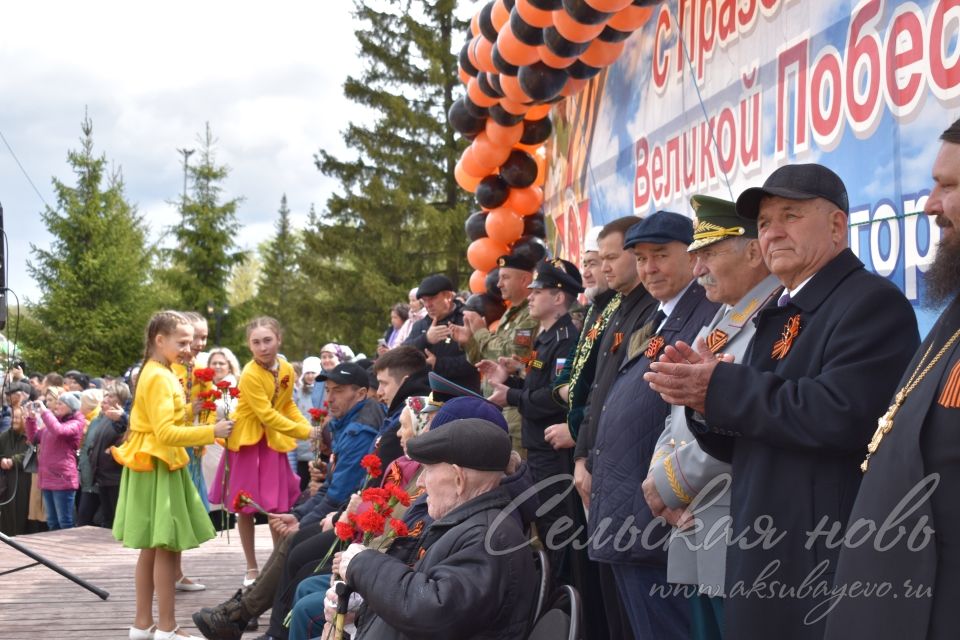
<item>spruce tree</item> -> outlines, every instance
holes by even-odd
[[[40,301],[30,306],[24,322],[22,345],[30,367],[36,371],[79,369],[95,375],[120,372],[141,357],[144,327],[153,305],[150,289],[146,287],[151,258],[145,243],[145,227],[135,208],[126,200],[120,169],[108,170],[106,155],[94,155],[93,123],[86,115],[81,125],[81,150],[68,152],[67,161],[75,176],[75,186],[53,178],[57,209],[47,208],[40,214],[53,239],[48,249],[31,244],[32,260],[28,262],[28,271],[40,287]]]
[[[207,122],[204,135],[198,138],[200,145],[198,162],[187,167],[191,184],[190,195],[184,198],[181,207],[181,219],[172,231],[176,244],[169,252],[171,266],[165,273],[165,279],[180,294],[180,308],[206,314],[208,307],[219,308],[227,302],[227,283],[233,267],[244,260],[244,252],[237,250],[235,239],[239,226],[235,215],[241,197],[222,201],[222,182],[229,176],[230,168],[216,163],[214,148],[216,141]]]
[[[455,1],[387,0],[376,5],[355,1],[355,16],[365,25],[356,33],[365,67],[360,77],[348,77],[343,88],[347,98],[376,112],[371,125],[351,123],[342,134],[353,154],[350,159],[338,158],[322,150],[315,156],[318,170],[339,180],[341,189],[327,201],[326,213],[307,226],[301,267],[308,280],[319,286],[312,299],[313,315],[323,334],[319,341],[336,340],[371,353],[388,320],[389,306],[405,299],[407,291],[429,273],[444,272],[456,282],[464,282],[470,271],[466,262],[463,223],[469,211],[468,197],[459,190],[454,178],[454,168],[464,143],[456,140],[445,119],[459,82],[452,42],[467,26],[454,16]]]

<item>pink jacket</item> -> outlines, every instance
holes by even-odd
[[[86,423],[83,413],[78,411],[61,421],[48,408],[41,415],[45,428],[39,430],[35,417],[27,417],[25,424],[27,437],[32,442],[38,444],[38,484],[41,489],[52,490],[76,490],[79,486],[79,478],[77,460],[77,451],[81,442]]]

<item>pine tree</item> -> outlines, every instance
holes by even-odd
[[[105,155],[95,156],[92,121],[86,115],[81,125],[81,150],[68,152],[67,160],[76,178],[75,187],[53,178],[58,209],[47,208],[40,214],[53,239],[48,250],[30,245],[34,259],[28,262],[28,271],[38,284],[41,293],[39,303],[31,304],[25,320],[22,343],[31,368],[38,371],[74,368],[97,374],[121,372],[142,355],[143,329],[153,306],[151,292],[147,285],[150,256],[145,244],[146,231],[141,218],[125,197],[122,175],[118,169],[108,171]]]
[[[470,271],[465,259],[466,244],[462,228],[470,206],[454,180],[454,167],[462,148],[445,121],[459,83],[452,41],[467,25],[454,17],[455,1],[389,0],[373,6],[355,1],[356,17],[366,25],[356,33],[366,66],[360,78],[348,77],[343,89],[347,98],[376,112],[376,120],[368,126],[351,122],[342,136],[355,155],[354,159],[341,159],[321,150],[315,158],[319,171],[340,181],[340,191],[328,200],[326,214],[307,226],[301,267],[308,282],[320,283],[313,301],[313,317],[320,323],[321,341],[337,340],[371,352],[387,322],[389,306],[406,298],[406,292],[428,273],[444,272],[456,282],[463,282]]]
[[[223,188],[221,184],[229,175],[230,167],[216,164],[214,151],[215,141],[208,122],[203,136],[197,138],[200,145],[199,162],[188,167],[188,174],[192,184],[191,195],[184,198],[181,208],[181,220],[172,231],[177,245],[168,251],[172,265],[165,273],[165,279],[180,293],[181,309],[205,313],[208,307],[218,308],[227,302],[226,286],[233,267],[244,260],[244,253],[236,249],[235,236],[239,228],[235,213],[241,197],[221,202]]]

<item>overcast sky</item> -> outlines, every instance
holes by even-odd
[[[313,155],[320,147],[339,155],[346,152],[339,134],[350,120],[370,116],[341,96],[344,78],[361,73],[349,0],[264,2],[195,0],[152,3],[106,0],[85,3],[33,0],[4,4],[0,59],[0,130],[40,193],[38,197],[5,145],[0,142],[0,196],[10,248],[8,285],[23,299],[37,300],[40,292],[25,270],[31,243],[46,248],[50,239],[39,216],[44,201],[55,207],[51,177],[75,184],[66,157],[68,150],[79,148],[80,124],[86,107],[94,126],[95,151],[123,169],[127,195],[151,227],[153,238],[176,221],[176,211],[168,202],[179,197],[184,182],[179,148],[194,148],[207,120],[218,140],[217,160],[233,169],[225,185],[225,198],[244,197],[238,213],[243,228],[238,241],[249,249],[272,233],[281,195],[286,192],[295,223],[302,226],[311,202],[321,211],[336,182],[322,176],[313,165]]]

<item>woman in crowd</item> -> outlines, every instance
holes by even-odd
[[[29,445],[25,431],[25,411],[22,404],[30,401],[31,390],[29,385],[21,381],[12,383],[8,387],[8,400],[11,411],[11,427],[0,435],[0,532],[13,536],[31,532],[27,518],[30,500],[31,482],[31,474],[23,469],[24,457]]]
[[[246,330],[247,342],[254,359],[244,367],[239,383],[240,396],[234,416],[237,427],[227,442],[227,454],[222,460],[209,496],[212,502],[219,502],[232,511],[234,499],[240,490],[247,491],[261,507],[272,513],[287,513],[300,494],[299,479],[290,468],[285,454],[295,448],[297,439],[309,438],[312,430],[308,421],[299,411],[293,401],[294,372],[292,366],[278,354],[282,341],[282,332],[279,323],[273,318],[259,317],[249,323]],[[259,574],[254,547],[254,507],[244,507],[237,513],[238,527],[246,561],[245,585],[252,584]]]
[[[113,458],[111,448],[121,444],[128,428],[129,416],[125,409],[131,399],[129,387],[120,380],[106,384],[97,429],[92,424],[88,430],[87,439],[90,443],[88,458],[93,484],[97,492],[103,528],[112,528],[119,495],[122,468]],[[94,436],[89,435],[94,430]]]
[[[50,530],[72,528],[74,524],[75,495],[79,485],[79,478],[76,452],[79,447],[86,425],[80,406],[80,393],[63,391],[50,410],[41,402],[28,404],[25,425],[28,439],[38,445],[38,482],[43,498],[47,519],[47,525]]]
[[[233,428],[229,421],[197,426],[184,424],[186,405],[180,381],[171,370],[172,363],[191,358],[192,326],[182,314],[172,311],[154,313],[146,330],[146,351],[130,419],[129,437],[123,445],[112,450],[114,457],[123,467],[113,535],[127,547],[141,549],[136,570],[136,617],[129,633],[130,640],[174,640],[194,637],[182,633],[176,623],[174,599],[180,552],[195,547],[214,536],[215,532],[187,468],[189,461],[185,448],[212,443],[215,437],[227,437]],[[158,602],[158,617],[155,625],[152,609],[154,591]]]
[[[41,490],[39,484],[39,472],[31,472],[31,487],[28,520],[32,523],[38,523],[34,527],[40,530],[46,530],[47,515]],[[45,378],[45,390],[40,399],[48,406],[52,406],[56,403],[57,399],[64,391],[63,386],[52,384],[46,384],[47,381],[54,382],[58,381],[62,382],[62,377],[55,373],[49,373]]]
[[[207,367],[213,369],[214,373],[213,384],[223,381],[229,382],[231,386],[237,386],[241,370],[238,360],[231,350],[225,347],[216,347],[208,352]],[[220,441],[207,446],[201,462],[204,481],[208,489],[213,486],[217,472],[224,449]],[[237,403],[227,398],[221,398],[216,401],[217,407],[217,421],[229,418],[230,408]],[[223,505],[210,503],[211,512],[220,510]],[[212,514],[215,524],[219,521],[218,514]]]
[[[91,388],[80,392],[80,409],[88,426],[100,415],[103,396],[103,391],[99,388]]]
[[[383,337],[383,342],[380,346],[385,347],[384,351],[395,347],[403,343],[403,342],[409,334],[409,328],[406,324],[409,317],[409,306],[404,303],[397,303],[391,308],[390,315],[390,324]],[[405,334],[403,330],[406,325],[407,327]],[[377,352],[382,352],[379,347]]]

